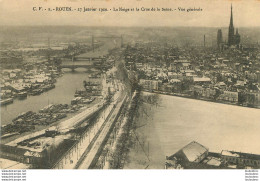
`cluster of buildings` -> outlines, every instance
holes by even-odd
[[[260,107],[260,52],[258,50],[252,50],[228,49],[221,52],[213,49],[195,48],[189,48],[163,47],[159,44],[161,43],[155,44],[144,43],[135,45],[135,47],[127,47],[125,58],[128,69],[134,69],[138,72],[140,81],[139,82],[140,86],[145,90],[153,92],[172,93],[195,98],[208,100],[225,102],[229,103],[255,107]]]
[[[46,91],[55,87],[54,82],[55,84],[56,78],[60,75],[60,71],[57,64],[46,60],[47,61],[36,63],[27,63],[23,64],[20,68],[14,69],[2,69],[0,73],[1,79],[1,93],[0,91],[1,99],[1,105],[9,104],[14,98],[23,99],[27,97],[27,95],[36,95],[40,94],[45,91]]]
[[[87,82],[84,83],[85,91],[76,91],[75,97],[80,99],[84,98],[85,101],[82,101],[74,103],[75,99],[72,100],[71,105],[63,104],[54,104],[48,105],[42,109],[40,109],[38,113],[29,111],[20,115],[13,120],[11,124],[6,125],[2,125],[3,135],[1,137],[5,136],[6,138],[17,134],[18,135],[24,132],[34,130],[35,127],[39,125],[45,126],[49,125],[47,128],[32,132],[26,135],[22,135],[10,142],[0,145],[1,147],[0,157],[8,163],[12,160],[16,164],[12,166],[15,167],[19,164],[23,168],[60,168],[60,165],[73,164],[73,156],[77,155],[77,162],[79,158],[79,145],[82,145],[82,140],[86,138],[91,139],[88,135],[90,135],[89,131],[92,127],[98,117],[107,106],[108,100],[99,100],[100,95],[96,96],[99,101],[98,101],[92,105],[86,105],[93,102],[96,99],[92,97],[87,100],[89,96],[88,91],[98,86],[102,91],[104,98],[114,95],[115,89],[110,88],[110,84],[112,87],[112,78],[103,81],[101,86],[101,81],[93,83]],[[78,113],[72,115],[68,118],[66,118],[67,113]],[[51,124],[55,122],[58,124]],[[59,121],[64,118],[66,119]]]
[[[23,59],[22,53],[21,52],[13,51],[0,51],[0,62],[2,65],[3,67],[3,64],[8,64],[6,65],[11,67],[12,65],[13,64],[21,62]]]
[[[140,79],[139,83],[142,88],[147,91],[164,93],[215,101],[260,108],[260,54],[259,47],[244,47],[240,46],[240,34],[234,34],[232,8],[231,14],[228,38],[228,42],[225,49],[220,49],[212,47],[191,46],[179,47],[174,44],[167,43],[163,43],[159,41],[145,42],[139,41],[132,46],[128,46],[125,53],[126,66],[137,71]],[[217,43],[219,43],[222,36],[219,30],[217,37]]]
[[[166,157],[165,168],[168,169],[195,169],[193,168],[200,169],[260,169],[260,155],[238,152],[233,151],[223,150],[219,153],[209,152],[209,149],[197,142],[193,141],[178,151],[174,154]]]
[[[126,65],[129,70],[137,70],[139,77],[139,83],[142,88],[147,91],[178,95],[200,99],[230,103],[253,107],[260,107],[260,53],[259,48],[229,48],[221,51],[215,48],[199,47],[179,47],[172,45],[159,42],[139,42],[132,46],[128,46],[125,53],[125,57]]]
[[[41,43],[29,45],[22,43],[24,42],[8,43],[10,44],[2,43],[0,46],[0,63],[1,65],[0,70],[0,74],[1,78],[0,83],[1,89],[0,93],[1,99],[1,105],[5,105],[13,102],[14,98],[23,99],[27,98],[28,95],[38,95],[55,87],[56,77],[60,76],[61,72],[61,59],[78,60],[85,60],[85,56],[78,56],[78,55],[90,50],[91,47],[87,44],[83,43],[82,44],[78,43],[59,43],[51,46],[48,38],[48,44]],[[94,46],[97,47],[101,46],[101,43]],[[103,60],[103,58],[98,57],[97,60]],[[87,57],[88,61],[93,57]],[[101,66],[100,64],[95,66]],[[100,61],[94,61],[97,62],[102,62]]]

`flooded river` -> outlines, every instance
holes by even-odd
[[[37,111],[45,106],[49,104],[59,103],[64,104],[70,104],[71,100],[74,96],[75,91],[81,89],[83,89],[83,82],[84,80],[88,80],[88,75],[90,75],[86,73],[85,69],[80,69],[80,68],[76,70],[78,71],[72,72],[68,69],[68,70],[64,69],[64,74],[63,76],[58,78],[56,83],[55,84],[56,87],[53,89],[43,93],[41,95],[35,96],[28,96],[27,99],[23,100],[14,100],[14,102],[15,103],[4,106],[1,107],[1,123],[2,125],[6,124],[11,123],[11,120],[18,116],[20,113],[28,111]]]
[[[136,121],[137,127],[135,131],[136,136],[133,136],[134,145],[130,152],[125,168],[164,168],[165,157],[173,154],[184,146],[192,141],[196,141],[209,148],[210,151],[217,152],[221,152],[221,150],[231,150],[257,154],[260,154],[260,110],[256,109],[216,103],[178,97],[163,95],[159,95],[158,98],[157,105],[155,104],[144,103],[139,109],[139,115]],[[143,93],[141,99],[152,94],[148,93]]]

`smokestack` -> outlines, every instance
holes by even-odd
[[[205,44],[206,38],[204,34],[204,36],[204,46],[205,48]]]
[[[94,35],[92,35],[92,50],[94,53]]]
[[[123,46],[123,36],[121,34],[121,49]]]

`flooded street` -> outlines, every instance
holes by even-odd
[[[157,105],[155,104],[143,103],[139,108],[139,115],[136,121],[137,124],[133,138],[134,145],[130,151],[128,160],[125,166],[126,169],[131,168],[164,168],[165,157],[173,154],[184,146],[192,141],[196,141],[209,148],[210,151],[215,152],[221,152],[222,150],[239,151],[249,153],[260,154],[260,110],[256,109],[222,104],[178,97],[163,95],[159,95],[158,98]],[[143,93],[141,99],[153,94],[148,93]]]

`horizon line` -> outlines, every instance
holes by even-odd
[[[131,26],[119,26],[101,25],[0,25],[0,27],[44,27],[42,26],[51,27],[56,27],[54,26],[61,27],[86,27],[99,28],[103,27],[104,28],[119,28],[117,27],[124,28],[159,28],[191,28],[189,27],[196,28],[228,28],[229,26],[194,26],[184,26],[186,25],[181,26],[161,25],[142,26],[141,25]],[[260,28],[260,25],[256,26],[242,26],[236,28]]]

